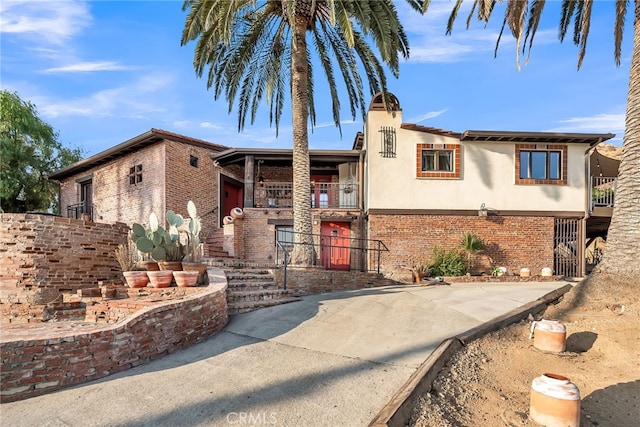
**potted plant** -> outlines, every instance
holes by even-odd
[[[149,255],[153,260],[157,262],[160,270],[182,270],[181,261],[183,257],[183,245],[180,243],[178,227],[183,224],[183,217],[170,210],[166,214],[167,221],[169,225],[168,231],[160,225],[157,215],[151,213],[149,219],[149,229],[145,229],[141,224],[133,224],[132,228],[137,249],[141,252]]]
[[[199,234],[201,230],[201,220],[198,216],[196,207],[192,200],[187,203],[187,209],[190,219],[188,227],[185,231],[187,239],[186,238],[185,252],[186,254],[182,262],[182,269],[185,271],[198,271],[198,284],[203,284],[207,266],[203,261],[202,244],[199,238]]]
[[[137,265],[137,261],[134,254],[130,249],[128,245],[120,244],[117,249],[115,249],[114,254],[116,259],[119,264],[126,282],[129,287],[136,288],[145,287],[149,281],[146,270],[145,271]]]

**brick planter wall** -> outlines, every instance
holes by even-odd
[[[87,325],[75,331],[68,329],[40,330],[40,337],[26,331],[4,331],[0,342],[1,366],[0,402],[8,402],[43,394],[69,386],[86,382],[125,370],[202,341],[218,332],[226,325],[228,318],[226,295],[227,284],[223,273],[214,273],[209,269],[210,285],[200,293],[175,301],[165,301],[139,311],[131,317],[115,325]]]
[[[128,225],[121,223],[109,224],[71,219],[47,215],[25,214],[0,214],[0,303],[18,300],[23,303],[38,304],[50,302],[58,297],[60,292],[75,292],[79,289],[98,286],[98,282],[113,280],[120,277],[120,269],[113,254],[118,245],[127,241]]]

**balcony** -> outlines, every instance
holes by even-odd
[[[354,183],[320,183],[316,182],[311,185],[311,200],[312,208],[326,209],[349,208],[353,209],[358,207],[358,184]],[[256,207],[277,208],[293,208],[293,183],[289,182],[262,182],[256,186],[254,194]]]
[[[614,207],[616,177],[597,177],[593,176],[591,182],[591,186],[590,190],[591,198],[591,207],[593,216],[611,216],[613,205]]]
[[[83,215],[88,215],[88,219],[92,221],[93,219],[93,207],[91,204],[87,204],[84,202],[67,206],[67,217],[75,219],[83,219]]]

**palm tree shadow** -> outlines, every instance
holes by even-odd
[[[581,403],[581,426],[585,427],[598,426],[616,426],[620,427],[629,426],[637,426],[640,419],[640,380],[629,382],[616,384],[600,389],[594,391],[583,399]]]
[[[599,334],[587,331],[585,332],[580,332],[574,333],[569,336],[566,341],[566,351],[576,353],[582,353],[586,352],[592,348]]]

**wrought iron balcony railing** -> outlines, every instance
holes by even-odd
[[[83,202],[78,204],[68,205],[67,208],[67,217],[75,219],[82,219],[84,214],[89,215],[89,219],[93,221],[93,206],[89,204]]]
[[[357,208],[358,204],[358,187],[357,183],[320,183],[316,182],[311,184],[311,199],[312,208],[328,209],[343,208]],[[256,186],[254,194],[256,207],[277,208],[293,208],[293,183],[289,182],[263,182]]]
[[[616,177],[597,177],[593,176],[591,182],[591,186],[590,191],[591,193],[592,207],[614,207]]]

